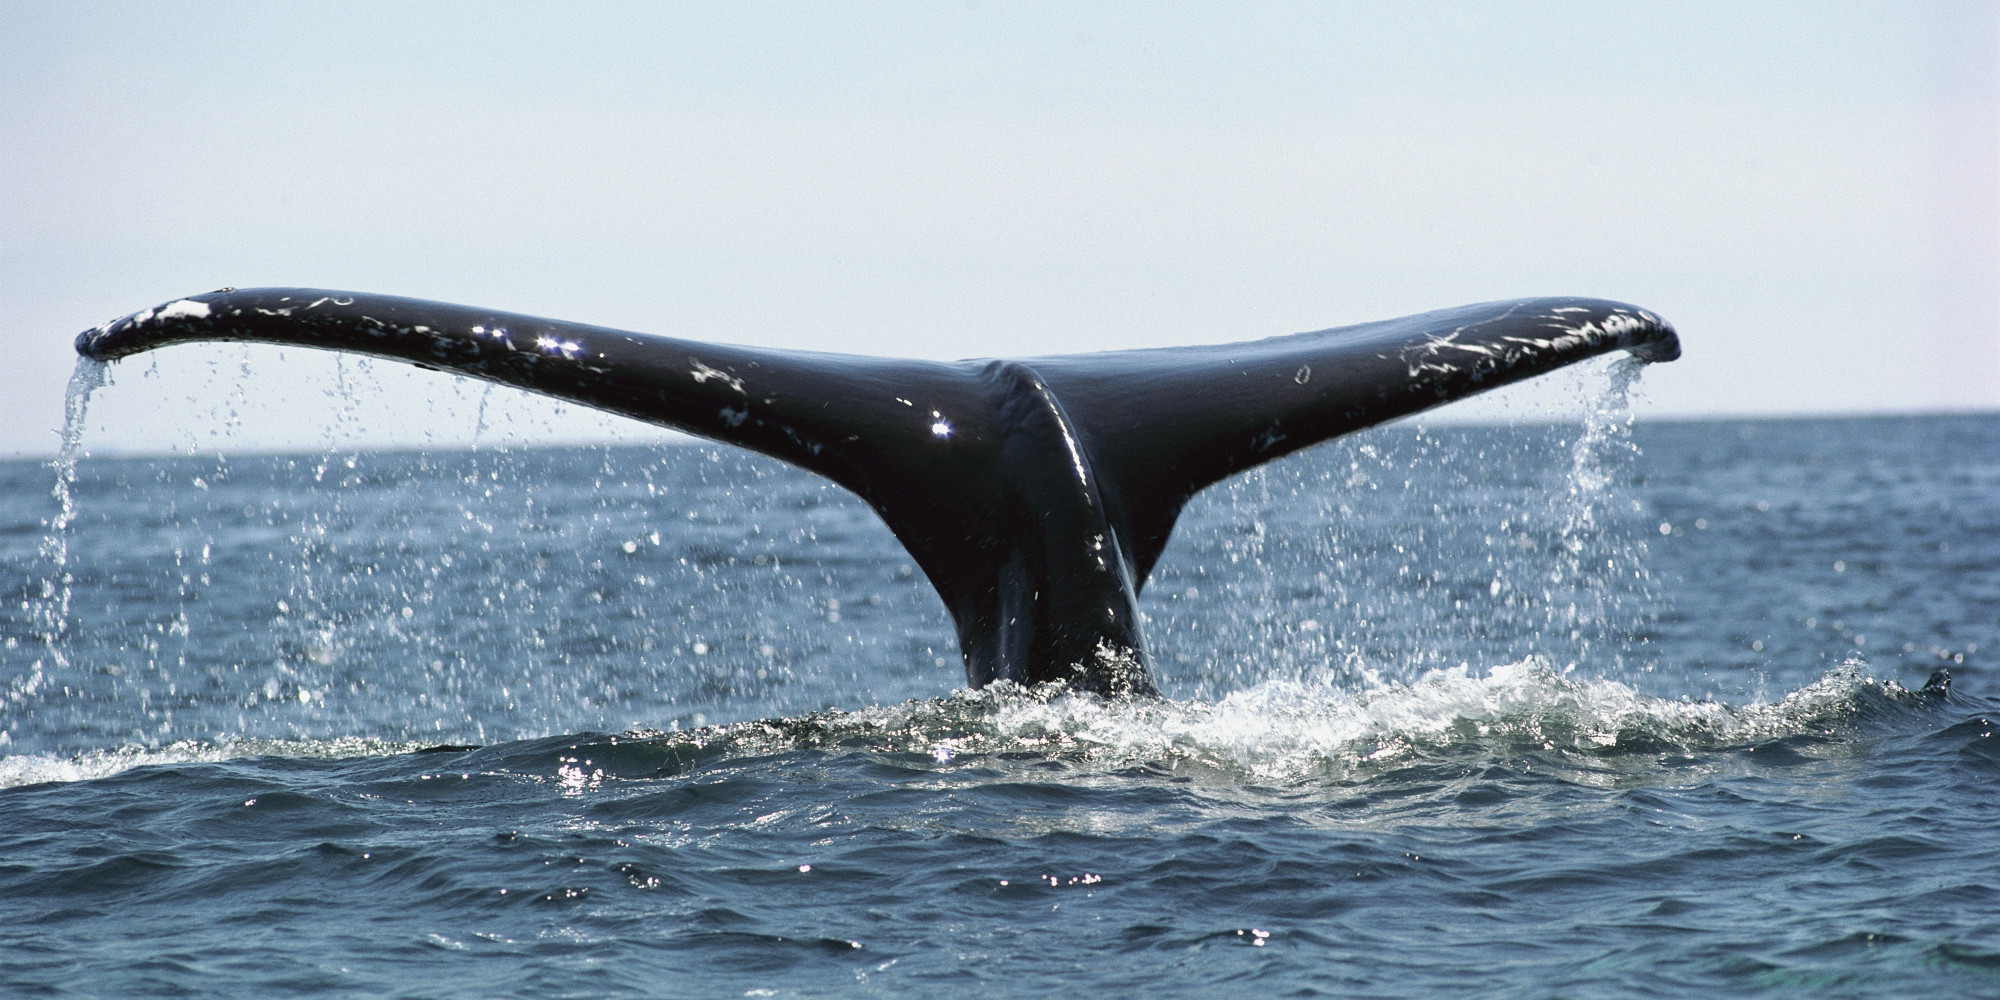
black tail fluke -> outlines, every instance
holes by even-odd
[[[188,341],[258,341],[366,353],[516,386],[765,453],[823,475],[869,501],[921,565],[954,616],[970,683],[1063,681],[1104,693],[1149,693],[1135,599],[1188,497],[1212,482],[1302,447],[1617,349],[1654,361],[1679,355],[1672,327],[1640,309],[1592,299],[1537,299],[1495,303],[1243,344],[1005,361],[926,362],[713,345],[419,300],[303,289],[261,289],[193,295],[83,333],[77,351],[102,361]]]
[[[1673,327],[1646,310],[1614,302],[1571,298],[1538,298],[1479,304],[1385,321],[1233,344],[1071,356],[1034,362],[1060,394],[1088,438],[1099,466],[1124,498],[1140,577],[1144,577],[1161,551],[1182,505],[1197,491],[1221,479],[1308,446],[1620,349],[1648,362],[1675,360],[1680,353]]]

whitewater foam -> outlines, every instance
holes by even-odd
[[[128,746],[87,752],[79,755],[27,754],[0,756],[0,789],[36,784],[86,781],[108,777],[139,767],[188,763],[213,763],[262,755],[312,759],[339,759],[408,753],[422,748],[426,744],[359,737],[344,737],[324,740],[285,740],[251,739],[212,741],[182,741],[156,747]]]
[[[1057,689],[1024,690],[1005,683],[942,698],[802,717],[714,726],[682,733],[634,734],[705,749],[725,743],[736,753],[766,753],[834,745],[927,754],[939,763],[960,765],[993,755],[1025,752],[1084,759],[1112,767],[1187,763],[1221,768],[1252,781],[1294,780],[1330,769],[1344,770],[1465,745],[1587,753],[1725,750],[1806,733],[1834,736],[1851,729],[1867,704],[1916,704],[1921,696],[1895,683],[1866,676],[1857,664],[1844,665],[1776,702],[1734,706],[1719,701],[1655,698],[1616,681],[1565,676],[1538,656],[1478,673],[1463,667],[1428,671],[1409,683],[1387,682],[1353,691],[1330,685],[1273,679],[1212,702],[1111,700]]]
[[[1378,682],[1358,690],[1292,680],[1270,680],[1212,702],[1109,699],[1052,686],[1027,690],[1006,682],[939,698],[802,716],[711,725],[681,732],[638,731],[610,741],[698,751],[710,763],[746,756],[828,747],[929,755],[939,766],[961,766],[1005,754],[1052,756],[1109,767],[1189,764],[1234,774],[1247,781],[1294,781],[1331,770],[1346,772],[1471,745],[1503,753],[1540,750],[1592,754],[1718,751],[1804,734],[1834,737],[1854,730],[1856,720],[1869,705],[1918,705],[1930,695],[1865,675],[1857,662],[1844,665],[1776,701],[1737,706],[1718,701],[1653,697],[1616,681],[1564,675],[1539,656],[1476,673],[1465,667],[1429,670],[1410,682]],[[417,751],[428,743],[363,737],[317,740],[247,739],[178,742],[158,747],[129,746],[69,756],[38,754],[0,756],[0,787],[99,779],[148,765],[215,762],[265,755],[323,759],[380,756]]]

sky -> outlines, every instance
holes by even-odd
[[[1647,372],[1641,418],[2000,410],[2000,11],[1994,3],[914,4],[50,4],[0,1],[0,457],[53,454],[78,330],[167,300],[225,286],[293,285],[416,296],[702,340],[928,358],[1019,356],[1254,339],[1502,298],[1577,294],[1635,302],[1676,323],[1685,357]],[[189,344],[121,362],[93,400],[83,442],[94,452],[446,445],[505,431],[523,440],[645,436],[620,422],[433,373],[294,349]]]

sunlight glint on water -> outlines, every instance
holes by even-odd
[[[2000,597],[2000,436],[1991,417],[1628,425],[1601,374],[1579,376],[1602,415],[1504,428],[1404,423],[1307,452],[1203,496],[1187,512],[1142,605],[1166,700],[1139,703],[1003,688],[964,693],[943,608],[877,519],[852,496],[772,461],[697,445],[533,446],[519,397],[493,393],[476,451],[374,452],[348,437],[316,455],[214,455],[230,414],[212,410],[183,456],[76,462],[65,566],[71,602],[61,664],[45,654],[41,581],[59,579],[40,544],[59,515],[43,464],[0,464],[23,515],[1,510],[0,551],[20,571],[1,613],[5,683],[42,678],[0,715],[0,992],[239,995],[286,993],[653,996],[666,981],[693,995],[1045,996],[1088,982],[1123,996],[1286,994],[1421,996],[1462,993],[1469,968],[1492,994],[1924,996],[1993,995],[2000,953],[1991,903],[2000,847],[1989,789],[2000,774],[1989,673]],[[1944,663],[1960,685],[1916,690]],[[346,435],[372,419],[363,387]],[[477,430],[471,388],[455,398]]]
[[[373,365],[365,359],[336,358],[338,413],[321,456],[194,460],[176,477],[213,501],[163,524],[178,580],[175,606],[158,629],[179,671],[195,649],[234,708],[212,735],[297,738],[354,734],[385,692],[403,691],[405,722],[383,736],[482,742],[582,728],[641,728],[862,704],[948,690],[960,684],[956,651],[937,599],[875,517],[846,493],[804,473],[728,450],[683,445],[649,453],[595,446],[566,449],[563,487],[541,480],[549,451],[521,446],[532,432],[510,422],[516,393],[449,379],[483,437],[498,432],[498,443],[431,455],[375,455],[341,448],[343,436],[361,432]],[[1451,429],[1404,425],[1363,433],[1233,479],[1191,503],[1146,595],[1161,683],[1170,694],[1211,702],[1270,679],[1350,691],[1409,681],[1437,668],[1478,671],[1531,659],[1618,676],[1625,629],[1642,613],[1643,553],[1617,491],[1633,456],[1625,397],[1639,366],[1599,366],[1573,379],[1587,417],[1579,431],[1552,424],[1493,431],[1467,456]],[[148,743],[184,738],[185,695],[132,680],[153,722],[140,728]],[[196,613],[225,584],[272,595],[224,623]],[[236,426],[247,359],[219,421],[223,447]],[[690,604],[658,601],[676,592],[714,595]],[[505,662],[481,653],[504,635]],[[165,676],[156,650],[146,674]]]

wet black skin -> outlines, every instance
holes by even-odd
[[[1027,685],[1056,681],[1108,695],[1152,695],[1136,600],[1187,499],[1210,483],[1306,446],[1621,348],[1646,361],[1672,361],[1680,351],[1672,326],[1638,308],[1601,300],[1549,298],[1490,303],[1246,343],[1011,360],[932,362],[707,344],[407,298],[283,288],[222,291],[189,297],[84,332],[76,342],[81,355],[107,361],[179,342],[255,341],[367,353],[524,388],[764,453],[823,475],[867,500],[912,554],[953,615],[969,682],[976,687],[1004,679]]]

